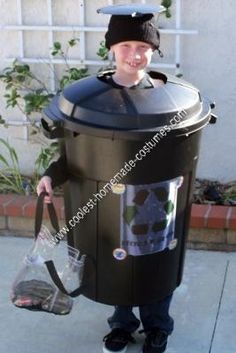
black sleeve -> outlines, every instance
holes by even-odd
[[[43,176],[47,176],[51,177],[52,181],[52,186],[53,188],[60,185],[64,183],[68,180],[69,175],[68,174],[67,166],[66,157],[67,156],[63,155],[59,157],[59,159],[51,164],[44,173]]]

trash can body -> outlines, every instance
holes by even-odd
[[[211,110],[209,104],[201,99],[198,90],[190,85],[171,77],[167,77],[163,88],[124,90],[112,88],[97,77],[93,77],[81,81],[71,86],[45,110],[43,122],[45,133],[48,137],[62,136],[70,177],[65,186],[65,208],[66,220],[70,227],[69,242],[83,253],[89,255],[85,275],[88,280],[84,289],[84,295],[91,299],[105,304],[134,305],[141,305],[157,301],[170,294],[181,282],[191,207],[191,197],[199,151],[199,146],[202,128],[211,120]],[[179,123],[174,124],[174,117]]]

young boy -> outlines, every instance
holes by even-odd
[[[113,15],[110,20],[107,32],[105,36],[106,42],[106,46],[115,57],[116,65],[116,69],[113,75],[109,75],[104,79],[116,89],[128,88],[133,89],[145,89],[164,84],[163,80],[155,80],[155,83],[146,71],[147,66],[150,64],[154,50],[159,50],[160,38],[159,33],[156,27],[153,14],[138,15],[140,16],[122,15]],[[173,331],[173,320],[169,315],[169,308],[172,297],[172,294],[165,298],[156,302],[157,303],[139,306],[140,317],[146,337],[144,343],[142,353],[163,353],[166,348],[168,335]],[[134,342],[132,334],[140,326],[140,321],[135,316],[132,311],[132,306],[116,306],[113,315],[107,320],[112,331],[104,337],[104,343],[103,352],[125,352],[129,342]],[[37,190],[39,195],[44,190],[50,195],[45,198],[45,202],[51,202],[53,192],[51,188],[62,183],[67,180],[65,158],[61,157],[58,161],[52,164],[45,173],[38,185]]]

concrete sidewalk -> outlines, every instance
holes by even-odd
[[[182,284],[176,291],[171,308],[171,314],[175,320],[175,329],[169,340],[169,344],[166,353],[236,353],[236,253],[209,252],[188,250],[186,258],[184,277]],[[97,353],[102,352],[102,338],[109,330],[105,319],[114,311],[112,307],[93,302],[83,297],[76,303],[70,315],[60,317],[52,314],[22,310],[13,306],[9,299],[9,291],[22,259],[32,244],[32,239],[8,237],[0,237],[0,308],[1,312],[0,329],[0,353]],[[143,341],[143,335],[135,334],[137,343],[129,347],[127,353],[141,352],[141,345]]]

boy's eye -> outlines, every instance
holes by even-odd
[[[143,45],[139,47],[142,49],[147,50],[149,49],[149,46]]]

